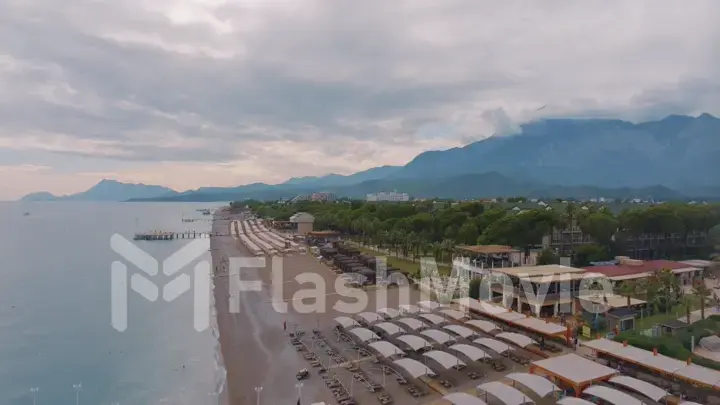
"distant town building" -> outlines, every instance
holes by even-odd
[[[410,200],[409,194],[405,193],[399,193],[394,191],[392,192],[381,192],[369,194],[366,195],[366,201],[371,202],[391,201],[394,202],[406,202]]]
[[[326,192],[318,192],[310,195],[309,199],[312,201],[319,201],[332,202],[336,200],[336,196],[334,193]]]

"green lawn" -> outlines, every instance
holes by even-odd
[[[388,266],[398,268],[402,272],[408,274],[415,274],[419,273],[420,267],[420,262],[397,257],[371,249],[355,244],[354,246],[362,253],[375,256],[387,256],[387,262]],[[450,274],[450,265],[446,264],[438,264],[439,270],[441,274]]]

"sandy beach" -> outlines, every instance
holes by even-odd
[[[247,291],[239,294],[239,311],[233,311],[230,302],[230,279],[227,272],[228,257],[250,257],[249,251],[230,236],[212,237],[211,246],[213,265],[216,270],[214,294],[223,360],[227,373],[226,399],[229,405],[264,404],[295,404],[301,394],[303,405],[321,401],[335,403],[331,393],[316,374],[305,380],[301,389],[296,388],[296,372],[309,366],[288,342],[287,334],[296,328],[308,332],[315,328],[329,331],[334,325],[333,317],[348,314],[333,307],[338,301],[353,303],[355,299],[339,294],[334,285],[337,275],[311,255],[297,253],[282,257],[283,265],[282,281],[272,279],[272,258],[267,258],[267,266],[262,269],[242,269],[241,276],[243,281],[261,280],[263,284],[263,291]],[[300,274],[318,274],[328,286],[324,299],[327,310],[323,312],[304,313],[302,306],[314,304],[318,298],[312,291],[302,292],[313,287],[312,283],[300,283],[294,278]],[[384,307],[398,307],[401,289],[389,290],[386,299],[376,299],[376,292],[370,291],[368,303],[364,310],[370,311]],[[212,229],[226,235],[232,215],[227,221],[216,216]],[[288,312],[278,312],[273,307],[273,300],[288,303]],[[403,294],[407,294],[413,302],[419,300],[419,292],[405,288]],[[272,289],[282,284],[282,293]],[[258,398],[256,387],[263,387]],[[233,269],[231,273],[236,274],[239,269]],[[297,297],[310,297],[305,300]]]

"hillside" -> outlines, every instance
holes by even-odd
[[[553,119],[534,122],[521,126],[522,134],[500,137],[494,136],[460,148],[422,153],[389,177],[398,178],[442,178],[471,173],[497,172],[506,175],[565,185],[590,185],[606,187],[642,187],[658,184],[673,188],[692,186],[719,186],[720,182],[716,175],[720,170],[720,161],[716,157],[720,152],[720,119],[704,114],[698,117],[671,116],[659,121],[635,124],[618,120]]]
[[[98,184],[83,192],[65,196],[55,196],[49,193],[44,192],[27,194],[20,201],[103,201],[107,202],[116,201],[126,201],[132,199],[148,199],[152,198],[177,195],[177,192],[169,188],[162,186],[124,183],[112,180],[102,180]]]

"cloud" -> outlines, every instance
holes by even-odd
[[[133,181],[150,176],[139,169],[164,174],[162,180],[189,188],[221,182],[210,174],[219,162],[238,168],[221,181],[281,180],[291,176],[354,172],[380,164],[402,164],[423,150],[451,147],[492,135],[515,133],[518,124],[539,118],[561,116],[601,116],[639,120],[674,113],[720,113],[717,42],[720,38],[720,5],[710,0],[691,3],[640,1],[614,4],[562,1],[550,3],[406,0],[394,1],[206,0],[110,1],[68,0],[60,7],[51,0],[5,0],[0,7],[0,150],[22,152],[24,163],[50,166],[65,173],[117,173],[116,165]],[[181,172],[200,174],[167,181]],[[48,152],[61,157],[48,162]]]

